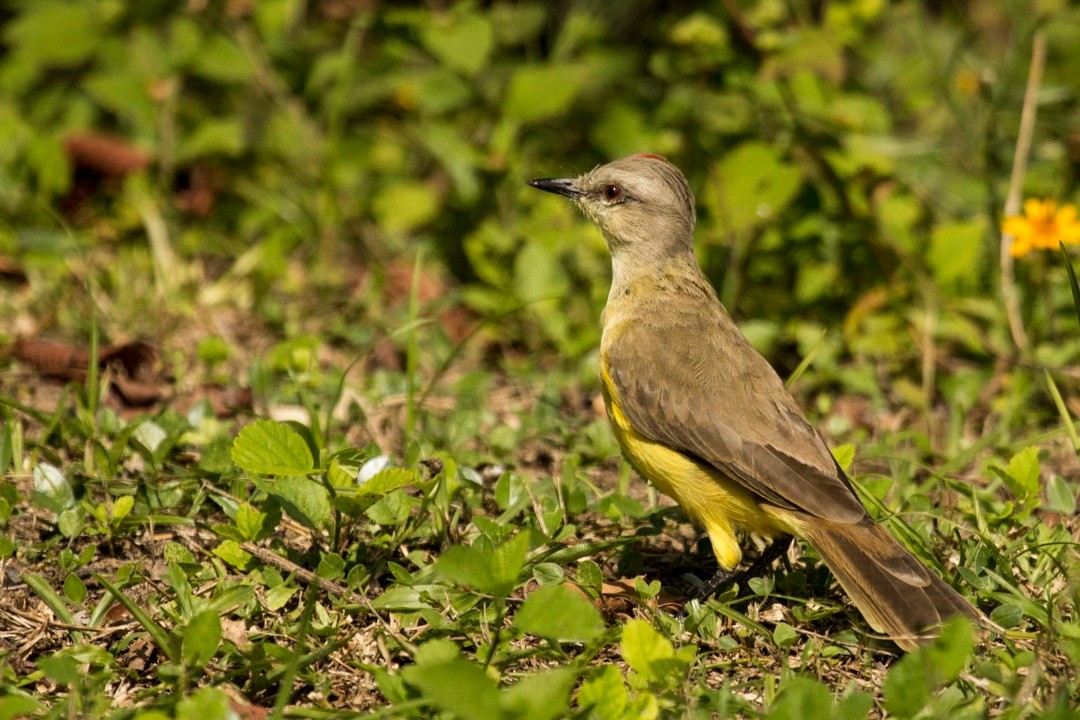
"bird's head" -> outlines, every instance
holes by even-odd
[[[568,197],[599,227],[614,257],[662,258],[691,251],[696,218],[694,198],[685,178],[678,168],[658,155],[636,154],[602,165],[576,178],[549,178],[530,180],[529,186]]]

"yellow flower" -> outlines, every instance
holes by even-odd
[[[1076,205],[1064,204],[1059,207],[1055,200],[1028,199],[1024,204],[1024,214],[1007,218],[1002,222],[1001,229],[1002,233],[1011,236],[1013,240],[1010,250],[1012,255],[1019,257],[1035,249],[1056,249],[1059,243],[1074,244],[1080,243],[1080,222]]]

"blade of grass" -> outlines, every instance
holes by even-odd
[[[100,575],[96,574],[94,576],[108,591],[144,628],[161,651],[174,663],[179,663],[180,657],[178,643],[174,643],[173,639],[167,631],[129,598],[117,587]]]
[[[406,416],[403,441],[407,442],[413,435],[417,414],[415,373],[417,369],[419,351],[415,326],[409,333],[406,360]],[[414,265],[409,303],[409,313],[408,319],[411,324],[417,320],[419,312],[419,297],[420,279],[423,266],[424,246],[419,246]]]
[[[1080,323],[1080,288],[1072,261],[1064,243],[1059,241],[1059,246],[1065,261],[1065,265],[1069,280],[1075,309],[1077,314],[1078,323]]]
[[[1048,370],[1043,370],[1050,393],[1053,399],[1063,423],[1072,443],[1075,453],[1080,457],[1080,439],[1070,414],[1056,385],[1051,375]],[[1080,305],[1078,305],[1078,312],[1080,312]]]
[[[311,585],[308,590],[295,641],[295,647],[285,672],[281,679],[270,720],[281,720],[284,716],[285,708],[291,696],[294,680],[304,654],[304,645],[309,629],[319,591],[318,585]]]
[[[60,620],[69,625],[75,625],[79,624],[68,608],[66,602],[46,580],[36,573],[27,573],[22,575],[23,581],[38,595]],[[75,642],[82,642],[82,632],[72,630],[71,635]]]
[[[785,383],[785,387],[791,387],[811,364],[816,356],[823,346],[828,335],[827,331],[823,331],[819,339],[791,374]]]

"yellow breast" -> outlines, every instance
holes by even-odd
[[[765,511],[743,487],[713,468],[696,461],[677,451],[643,436],[630,424],[623,411],[612,380],[607,370],[607,360],[602,355],[600,365],[601,387],[612,429],[624,453],[638,472],[678,503],[692,520],[702,526],[709,535],[716,556],[721,567],[731,570],[738,565],[742,555],[737,534],[740,530],[771,536],[796,532],[785,518]]]

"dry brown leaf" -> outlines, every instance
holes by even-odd
[[[151,156],[122,138],[101,133],[88,132],[70,134],[65,141],[65,151],[74,166],[96,172],[106,176],[121,177],[141,171],[150,163]]]

